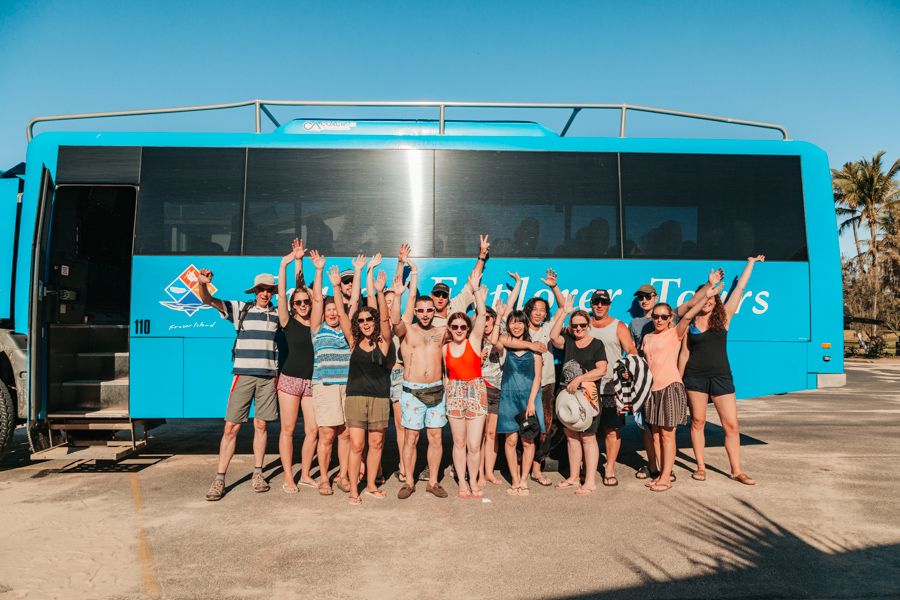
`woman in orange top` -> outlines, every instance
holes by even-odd
[[[485,304],[487,289],[482,286],[476,291],[476,316],[474,324],[464,312],[457,312],[449,315],[447,329],[450,338],[443,348],[446,377],[446,405],[453,441],[452,458],[459,485],[459,498],[482,497],[484,492],[477,486],[477,481],[481,458],[481,445],[488,405],[487,392],[482,375],[481,347],[485,326]]]
[[[659,476],[646,484],[651,491],[662,492],[671,488],[673,483],[671,475],[674,466],[676,450],[675,429],[677,425],[686,425],[689,421],[687,396],[678,367],[678,356],[682,341],[692,320],[701,310],[707,299],[719,293],[723,287],[707,286],[704,293],[697,293],[689,303],[688,311],[674,328],[671,323],[674,314],[671,306],[666,303],[657,303],[650,314],[655,331],[643,337],[642,350],[647,361],[653,378],[651,393],[643,408],[645,418],[651,426],[655,446],[660,449],[661,462]]]

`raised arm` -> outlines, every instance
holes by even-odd
[[[350,319],[344,306],[342,301],[336,297],[335,304],[338,315],[341,328],[348,343],[352,348],[354,344]],[[334,289],[339,290],[341,281],[340,272],[337,266],[333,265],[329,270],[329,279]]]
[[[381,263],[382,257],[381,253],[376,253],[370,260],[367,267],[366,280],[366,304],[371,308],[377,308],[377,303],[376,296],[374,292],[374,272],[376,267]]]
[[[725,304],[725,309],[729,320],[736,312],[741,303],[742,298],[747,284],[751,276],[755,263],[765,261],[765,255],[759,255],[754,257],[748,257],[747,262],[738,280],[735,288],[731,292]]]
[[[562,333],[562,329],[563,323],[568,314],[572,312],[574,308],[574,296],[570,295],[566,295],[563,302],[562,308],[555,313],[550,332],[550,340],[553,345],[561,350],[565,345],[565,339]]]
[[[686,313],[681,319],[676,326],[677,336],[680,340],[684,337],[692,321],[700,311],[707,300],[712,297],[722,292],[723,283],[719,283],[716,287],[708,287],[704,293],[699,292],[687,303],[688,309]]]
[[[295,260],[293,251],[282,258],[279,269],[277,293],[277,311],[281,328],[287,326],[290,318],[287,295],[286,294],[286,265]]]
[[[522,280],[517,272],[508,272],[515,282],[510,294],[508,302],[502,307],[503,311],[502,313],[498,309],[498,318],[502,318],[504,321],[515,308],[521,289]]]
[[[469,339],[472,346],[477,352],[481,351],[485,325],[486,315],[486,306],[487,288],[481,285],[475,292],[476,313],[473,325],[473,329],[469,334]]]
[[[711,269],[707,281],[702,288],[695,293],[695,296],[699,296],[703,297],[705,293],[710,287],[714,287],[720,283],[724,277],[724,271],[720,268],[718,269]],[[690,307],[690,301],[678,305],[676,309],[676,313],[679,318],[683,317],[686,314]]]
[[[407,263],[410,267],[409,292],[402,316],[402,318],[397,318],[395,322],[394,330],[397,335],[401,337],[406,336],[407,327],[413,323],[414,311],[417,296],[418,270],[417,266],[412,260],[407,258]],[[403,296],[397,295],[394,302],[393,309],[395,315],[399,308],[400,301]],[[399,291],[402,295],[402,286]]]
[[[321,324],[324,312],[323,283],[323,274],[326,261],[325,257],[314,250],[310,251],[311,260],[316,270],[312,292],[312,302],[310,320],[310,329],[314,334]]]
[[[214,273],[208,269],[200,269],[197,276],[199,285],[198,288],[198,294],[200,299],[203,304],[211,306],[217,309],[220,313],[225,314],[225,306],[223,301],[210,295],[207,285],[211,282]]]
[[[548,286],[551,290],[553,292],[557,307],[562,307],[565,299],[563,294],[558,285],[558,275],[552,268],[548,268],[545,277],[541,279],[541,282]]]
[[[469,277],[469,282],[476,281],[480,284],[486,262],[488,258],[490,249],[490,244],[488,240],[488,235],[486,234],[480,236],[480,243],[479,254],[474,267]],[[473,287],[473,293],[478,287]]]
[[[306,288],[307,286],[303,274],[303,258],[307,252],[302,239],[295,238],[295,239],[292,243],[292,250],[295,261],[295,288]]]
[[[383,355],[387,356],[392,339],[391,332],[391,320],[384,294],[384,290],[386,282],[386,275],[384,271],[379,271],[377,278],[374,282],[370,293],[376,297],[377,307],[380,323],[381,337],[378,343]],[[394,301],[400,301],[396,296]]]
[[[352,264],[354,272],[354,276],[351,289],[351,294],[348,302],[349,306],[349,312],[351,315],[355,314],[359,304],[361,281],[361,274],[366,262],[365,254],[359,253],[356,258],[352,260]],[[335,290],[340,290],[338,286]]]

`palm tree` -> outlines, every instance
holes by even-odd
[[[849,228],[851,229],[857,253],[854,258],[858,259],[863,253],[861,242],[858,230],[861,219],[856,193],[848,193],[837,183],[839,179],[843,181],[851,181],[855,179],[857,163],[847,162],[840,171],[832,169],[834,199],[836,214],[842,219],[839,224],[839,233],[843,234]]]
[[[879,255],[881,242],[885,231],[883,226],[894,213],[898,199],[898,187],[895,178],[900,171],[900,159],[895,161],[884,173],[882,159],[886,152],[880,151],[874,155],[871,161],[864,158],[851,163],[845,163],[841,170],[832,169],[833,186],[835,190],[835,201],[842,203],[841,214],[849,215],[842,224],[843,228],[850,222],[856,236],[858,224],[865,225],[870,237],[867,241],[870,263],[868,272],[874,289],[879,289],[880,275],[880,266]],[[878,293],[872,300],[872,318],[878,318]],[[857,249],[861,255],[861,241],[856,237]]]

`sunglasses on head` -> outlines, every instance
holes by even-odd
[[[449,298],[449,294],[447,292],[443,291],[433,291],[431,295],[435,297],[444,299]]]
[[[641,301],[649,300],[656,296],[656,294],[651,294],[641,293],[637,295],[638,300]]]
[[[303,306],[311,304],[311,301],[308,299],[302,299],[298,300],[294,300],[293,303],[294,306]]]
[[[572,330],[585,329],[588,327],[588,323],[572,323],[571,326]]]
[[[464,323],[460,324],[453,324],[449,326],[450,329],[454,331],[464,331],[468,329],[468,326]]]
[[[673,315],[665,314],[652,314],[651,317],[654,320],[661,320],[665,321],[669,320],[672,316]]]
[[[434,313],[436,309],[432,308],[416,308],[415,311],[417,313]]]
[[[370,316],[363,317],[359,317],[356,319],[359,324],[374,322],[374,317],[370,315]]]

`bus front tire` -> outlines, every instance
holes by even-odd
[[[12,440],[16,425],[16,411],[15,402],[11,393],[6,385],[0,382],[0,459],[4,458],[10,450],[12,446]]]

